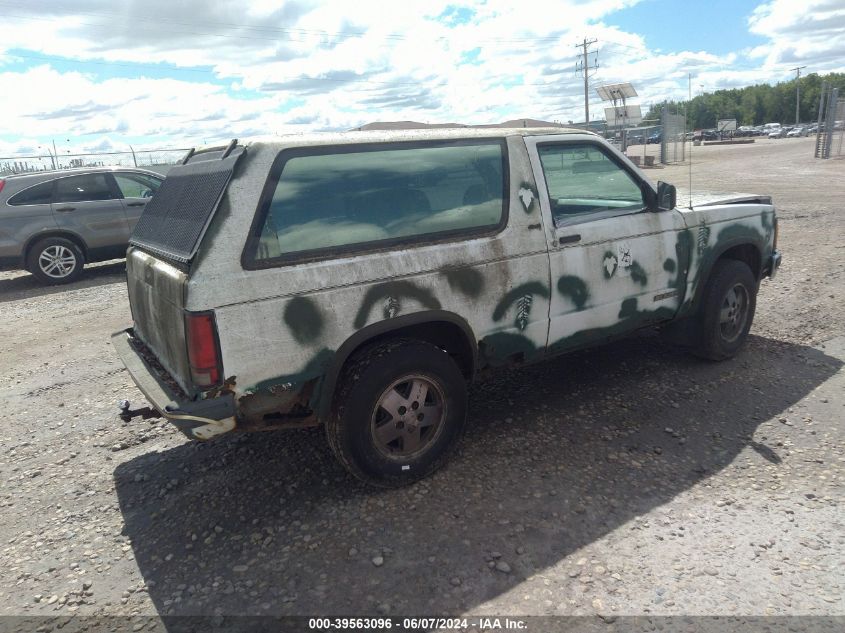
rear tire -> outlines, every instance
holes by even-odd
[[[53,285],[71,283],[79,277],[83,270],[84,260],[80,248],[73,242],[65,238],[55,237],[49,237],[35,243],[29,251],[27,258],[27,268],[41,283]]]
[[[465,426],[467,394],[466,382],[457,365],[447,353],[430,344],[410,339],[397,339],[365,348],[350,360],[341,375],[332,413],[326,423],[327,438],[336,457],[349,472],[364,482],[381,487],[397,487],[409,484],[430,474],[442,465],[461,437]]]
[[[699,340],[692,352],[699,356],[711,360],[724,360],[732,357],[739,351],[746,339],[752,323],[756,307],[756,295],[758,285],[748,265],[741,261],[727,259],[716,262],[703,294],[702,302],[698,316]]]

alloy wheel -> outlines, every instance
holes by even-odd
[[[427,377],[415,374],[401,377],[393,382],[379,397],[372,418],[370,428],[375,447],[382,455],[391,459],[405,459],[421,454],[433,444],[442,430],[446,416],[446,404],[443,391],[436,382]]]
[[[77,259],[72,250],[63,245],[53,245],[44,249],[40,254],[38,260],[38,264],[41,271],[46,275],[55,279],[61,279],[66,277],[74,271],[77,265]]]

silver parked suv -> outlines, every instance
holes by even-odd
[[[153,172],[115,168],[89,168],[83,169],[41,172],[0,177],[0,269],[26,269],[44,283],[59,284],[71,282],[79,276],[85,263],[124,257],[131,233],[147,202],[157,191],[163,179],[161,175]]]

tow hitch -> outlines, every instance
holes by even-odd
[[[135,417],[141,417],[142,419],[159,418],[163,416],[156,410],[150,407],[145,407],[132,410],[130,408],[130,402],[127,400],[121,400],[119,403],[119,407],[120,411],[119,416],[122,421],[128,422]]]

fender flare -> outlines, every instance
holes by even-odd
[[[412,326],[435,323],[446,323],[459,327],[471,352],[470,376],[474,376],[477,365],[478,345],[472,329],[467,321],[456,313],[442,310],[425,310],[376,322],[359,330],[349,337],[337,350],[330,368],[326,373],[320,391],[320,398],[317,404],[317,417],[322,420],[329,414],[339,376],[348,358],[359,348],[369,342],[405,328]]]
[[[762,272],[765,254],[763,253],[765,249],[761,240],[754,236],[750,235],[744,237],[739,237],[733,238],[722,243],[718,250],[714,250],[711,255],[705,255],[705,259],[701,267],[701,273],[691,302],[689,308],[690,313],[694,312],[700,303],[705,288],[715,265],[727,251],[738,246],[750,245],[756,249],[759,255],[758,270]],[[759,281],[760,275],[757,275]]]

